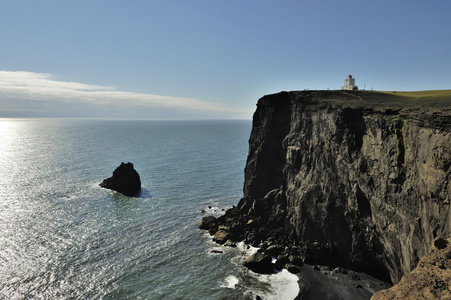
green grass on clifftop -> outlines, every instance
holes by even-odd
[[[365,107],[379,109],[414,109],[443,110],[451,110],[451,90],[440,90],[418,91],[411,92],[397,91],[367,91],[363,90],[349,91],[341,90],[327,91],[315,91],[299,92],[302,93],[308,93],[310,97],[316,100],[335,103],[340,105]]]

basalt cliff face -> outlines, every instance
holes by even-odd
[[[306,262],[338,265],[367,273],[396,283],[406,274],[413,270],[421,257],[427,253],[435,237],[451,237],[451,184],[451,111],[449,107],[434,110],[397,104],[395,95],[383,105],[384,95],[370,92],[304,91],[300,92],[283,92],[261,98],[258,102],[249,143],[249,151],[245,172],[244,196],[237,207],[232,209],[219,221],[235,240],[241,239],[257,245],[286,245],[287,241]]]

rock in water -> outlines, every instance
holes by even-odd
[[[207,217],[203,217],[201,221],[198,225],[198,228],[201,229],[209,230],[212,228],[216,228],[216,230],[218,226],[217,223],[217,218],[216,218],[213,216],[205,216]]]
[[[223,229],[219,229],[215,234],[213,238],[213,242],[214,241],[220,244],[225,244],[232,236],[228,231]]]
[[[122,162],[120,166],[113,171],[113,176],[104,180],[99,186],[109,189],[114,190],[128,196],[136,196],[140,193],[141,189],[141,185],[140,176],[134,168],[132,163],[128,162],[126,164]]]

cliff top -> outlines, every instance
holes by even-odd
[[[353,91],[335,90],[316,90],[311,91],[299,91],[295,92],[300,98],[308,97],[315,101],[324,102],[350,107],[361,107],[379,110],[392,109],[398,110],[411,109],[422,109],[430,111],[438,111],[442,114],[451,115],[451,90],[435,90],[410,92],[396,91],[375,91],[357,90]]]

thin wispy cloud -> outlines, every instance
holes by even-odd
[[[176,97],[121,91],[114,87],[110,86],[106,86],[92,85],[83,83],[59,81],[56,77],[50,74],[21,71],[0,71],[0,106],[0,112],[2,108],[10,110],[14,108],[14,104],[10,101],[17,101],[22,104],[14,109],[19,110],[23,109],[24,101],[30,103],[35,107],[39,107],[39,101],[49,103],[59,104],[64,103],[80,108],[84,105],[95,106],[101,107],[110,111],[115,109],[120,110],[129,109],[133,108],[136,112],[141,110],[141,118],[144,109],[152,113],[152,109],[163,110],[169,110],[186,111],[190,114],[194,112],[198,114],[206,113],[221,116],[239,117],[244,114],[249,114],[249,112],[236,109],[217,104],[190,98]],[[52,107],[47,105],[45,109]]]

